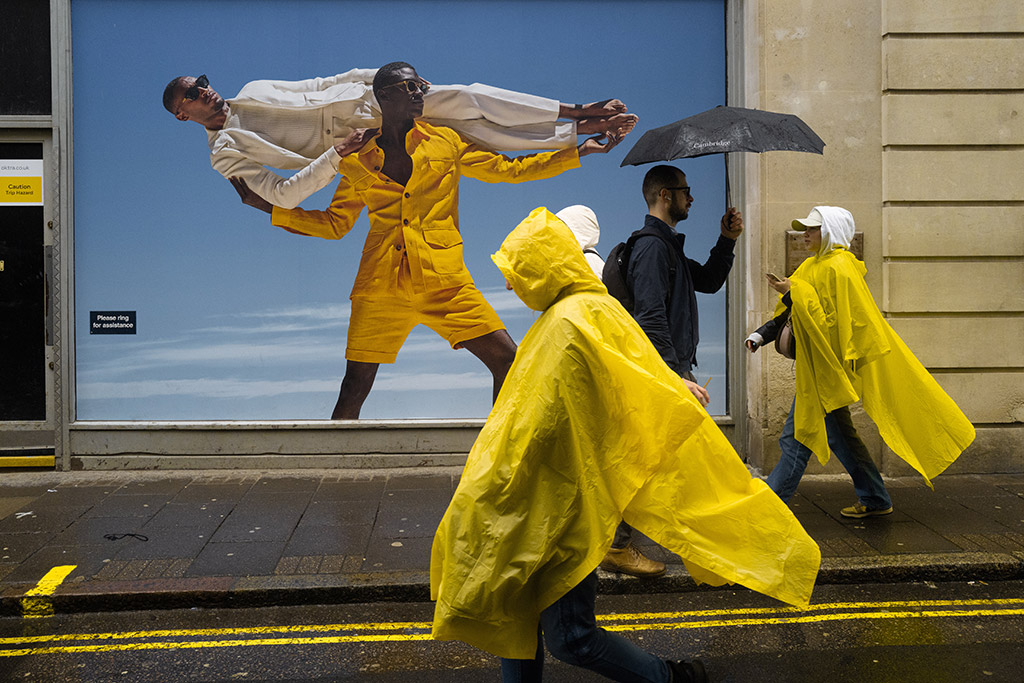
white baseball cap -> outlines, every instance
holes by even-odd
[[[811,210],[809,214],[806,218],[793,220],[791,225],[794,230],[803,231],[808,228],[819,227],[822,225],[823,219],[819,211],[816,208]]]

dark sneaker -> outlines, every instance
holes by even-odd
[[[690,661],[680,660],[678,661],[666,660],[671,674],[671,683],[707,683],[708,679],[703,665],[701,661],[695,659]]]
[[[893,507],[870,509],[858,502],[853,505],[842,509],[840,513],[843,517],[860,519],[861,518],[881,516],[887,515],[893,513]]]
[[[642,578],[652,578],[661,576],[667,571],[664,563],[652,560],[644,556],[634,544],[630,543],[625,548],[619,549],[610,548],[605,557],[599,565],[601,569],[630,575]]]

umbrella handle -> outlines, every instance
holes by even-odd
[[[729,170],[729,153],[727,152],[723,154],[725,165],[725,177],[726,199],[726,211],[732,205],[731,198],[731,192]]]

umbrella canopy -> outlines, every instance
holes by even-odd
[[[822,154],[825,143],[801,119],[794,115],[734,107],[720,106],[644,133],[625,157],[620,166],[631,165],[731,152],[761,152],[775,150],[801,151]]]

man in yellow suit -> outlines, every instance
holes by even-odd
[[[866,267],[848,250],[855,231],[852,213],[840,207],[815,206],[807,218],[793,220],[792,227],[805,233],[805,242],[814,255],[800,265],[790,278],[778,279],[768,276],[769,284],[782,295],[776,309],[776,322],[789,307],[796,344],[796,397],[780,438],[781,459],[766,479],[768,484],[786,502],[795,492],[812,452],[825,465],[832,449],[851,476],[859,501],[839,511],[845,517],[858,519],[892,514],[892,503],[878,470],[854,429],[847,406],[861,400],[865,409],[888,446],[929,481],[948,467],[975,438],[975,428],[901,340],[879,311],[864,280]],[[775,338],[780,326],[772,320],[750,336],[745,343],[751,352]]]
[[[539,207],[509,235],[493,259],[516,294],[540,315],[526,334],[493,409],[469,456],[458,488],[434,538],[431,563],[431,591],[436,603],[433,636],[443,640],[458,639],[502,657],[505,681],[540,681],[544,655],[540,632],[554,656],[616,680],[665,682],[706,681],[704,667],[696,661],[666,661],[595,625],[594,610],[598,567],[621,519],[681,557],[694,580],[719,585],[729,580],[795,605],[808,603],[820,560],[820,550],[782,501],[762,481],[752,478],[733,448],[680,376],[669,368],[636,322],[607,291],[592,270],[568,226],[545,209]]]
[[[580,156],[608,151],[622,138],[611,136],[590,138],[577,147],[513,158],[489,152],[462,139],[454,130],[422,122],[423,95],[430,87],[407,62],[394,62],[378,69],[372,87],[381,111],[382,125],[365,146],[342,157],[339,168],[342,177],[327,212],[274,207],[250,190],[243,179],[231,178],[244,202],[271,214],[271,223],[295,233],[340,240],[352,227],[364,205],[369,212],[370,226],[350,299],[352,304],[346,353],[347,365],[332,419],[356,419],[375,379],[379,363],[393,363],[410,330],[422,322],[447,340],[453,348],[465,347],[492,372],[495,397],[517,351],[501,320],[480,293],[464,263],[458,219],[458,187],[461,174],[488,182],[521,182],[552,177],[578,166]]]

